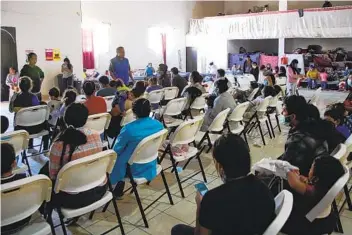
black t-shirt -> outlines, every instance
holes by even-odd
[[[247,177],[228,182],[218,187],[207,192],[203,198],[201,203],[199,219],[200,225],[212,231],[212,235],[249,235],[262,234],[268,227],[275,217],[275,203],[274,198],[269,189],[258,179],[252,175],[247,176]]]

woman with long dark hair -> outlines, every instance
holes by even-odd
[[[69,59],[70,58],[66,58],[65,57],[64,62],[61,67],[61,71],[63,75],[62,80],[63,78],[63,84],[64,88],[63,90],[67,89],[68,87],[72,87],[73,85],[73,67]]]
[[[298,68],[298,61],[299,60],[295,59],[291,61],[290,65],[288,65],[287,74],[287,95],[289,96],[294,95],[296,94],[297,86],[297,81],[298,79],[303,77],[304,76],[300,75]]]

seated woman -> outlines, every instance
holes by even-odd
[[[113,193],[118,197],[122,197],[125,183],[124,179],[126,175],[126,167],[130,157],[137,146],[144,138],[163,130],[163,125],[158,121],[149,117],[151,110],[150,104],[148,100],[143,98],[141,98],[134,101],[132,110],[137,119],[123,127],[119,135],[116,143],[113,149],[117,153],[118,157],[112,172],[110,176],[112,184],[117,184]],[[156,175],[156,160],[146,164],[135,164],[131,165],[131,170],[134,178],[145,178],[148,180],[152,180]]]
[[[186,97],[187,99],[187,104],[185,110],[186,110],[189,108],[196,98],[207,92],[206,91],[205,89],[202,85],[203,77],[197,71],[193,71],[190,75],[189,78],[189,82],[190,84],[185,87],[181,94],[182,97]],[[196,116],[198,114],[192,112],[192,116]]]
[[[341,109],[333,108],[328,110],[324,113],[324,115],[325,119],[331,122],[335,126],[337,131],[341,134],[347,139],[351,134],[351,133],[347,126],[345,125],[344,124],[344,118],[345,120],[344,114]]]
[[[336,219],[332,211],[326,216],[322,218],[318,218],[311,222],[307,220],[306,215],[310,210],[318,204],[318,203],[326,194],[339,178],[343,176],[345,173],[343,166],[338,160],[330,156],[325,157],[317,157],[311,167],[308,178],[301,175],[296,171],[289,172],[287,176],[290,187],[289,189],[293,194],[294,199],[293,208],[289,218],[286,223],[282,231],[287,234],[300,234],[304,235],[321,234],[331,234],[336,223]]]
[[[40,101],[39,101],[37,96],[31,93],[32,86],[32,81],[29,77],[25,76],[20,79],[19,88],[20,86],[20,93],[15,93],[12,98],[10,102],[10,111],[16,113],[23,108],[25,108],[40,105]],[[38,125],[27,127],[29,126],[16,126],[14,130],[26,130],[29,134],[33,134],[41,132],[43,130],[48,128],[47,120],[46,121]],[[43,149],[46,150],[48,149],[49,141],[49,136],[43,136]],[[35,153],[37,152],[33,147],[33,139],[30,138],[28,148],[29,146],[28,153]]]
[[[58,138],[54,140],[50,150],[49,161],[49,175],[52,180],[56,180],[57,175],[61,168],[67,163],[102,151],[103,145],[99,133],[95,131],[85,128],[84,127],[88,118],[88,109],[83,104],[77,103],[73,103],[67,107],[64,118],[65,123],[69,127],[59,134]],[[53,203],[59,203],[62,207],[75,209],[89,205],[103,197],[107,189],[106,183],[84,192],[73,194],[62,192],[53,195]]]
[[[247,112],[243,115],[247,118],[251,118],[260,104],[263,102],[266,97],[271,96],[273,97],[276,96],[276,92],[274,88],[271,86],[265,86],[261,91],[262,95],[257,97],[252,101],[251,101],[249,106],[246,111]]]
[[[219,95],[214,101],[214,103],[213,107],[211,111],[206,113],[204,117],[204,121],[201,128],[201,131],[206,132],[213,121],[218,114],[222,111],[230,107],[231,111],[235,108],[236,104],[235,100],[231,94],[227,92],[228,88],[227,79],[225,80],[218,80],[216,83],[216,90],[218,91]]]
[[[150,93],[152,91],[163,89],[163,87],[157,84],[157,79],[156,77],[152,77],[150,78],[149,78],[148,82],[148,86],[145,91],[145,92]]]
[[[194,228],[188,225],[176,225],[171,232],[172,235],[207,235],[211,234],[224,235],[244,234],[248,235],[263,234],[275,216],[275,204],[273,196],[267,186],[260,180],[250,173],[251,160],[248,146],[240,136],[232,134],[225,134],[215,141],[213,155],[215,167],[224,184],[206,192],[203,197],[198,191],[195,199],[197,204],[196,223],[196,227]]]

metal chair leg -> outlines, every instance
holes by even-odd
[[[60,208],[57,208],[57,210],[59,217],[61,225],[63,232],[64,235],[67,235],[66,227],[64,222],[63,219],[64,218]]]
[[[343,229],[339,214],[338,208],[337,207],[336,200],[334,200],[332,204],[332,206],[334,213],[336,217],[336,226],[335,231],[339,233],[343,233]]]
[[[32,176],[32,174],[28,159],[27,155],[26,154],[26,150],[24,150],[22,154],[22,164],[23,162],[27,165],[28,169],[29,175]]]
[[[149,228],[148,222],[146,218],[142,204],[137,190],[137,186],[133,179],[133,176],[130,169],[129,164],[127,167],[127,173],[130,179],[130,183],[132,184],[132,189],[135,195],[140,212],[146,228]]]
[[[258,122],[258,126],[261,136],[262,140],[264,145],[266,145],[265,140],[262,129],[261,128],[260,122]]]
[[[347,203],[348,207],[349,210],[352,211],[352,205],[351,198],[349,192],[349,190],[347,184],[344,186],[344,190]]]
[[[166,192],[168,196],[169,201],[171,205],[174,205],[172,197],[167,183],[166,178],[164,174],[164,172],[162,169],[160,173],[162,177],[162,178],[166,191]]]
[[[281,133],[281,129],[280,124],[278,117],[278,115],[275,115],[276,120],[278,129],[279,129],[280,134]]]
[[[120,230],[122,235],[126,235],[125,234],[122,222],[121,216],[120,216],[116,201],[116,198],[114,194],[113,194],[113,190],[109,177],[108,178],[108,184],[110,191],[113,195],[113,196],[112,202],[114,207],[116,216],[119,224],[120,226]],[[106,205],[108,205],[107,203]]]
[[[46,216],[46,220],[49,224],[51,229],[52,234],[55,235],[56,235],[55,229],[52,218],[52,211],[53,211],[51,208],[50,210],[47,214]]]
[[[176,168],[176,164],[171,151],[170,149],[170,157],[174,171],[177,181],[180,191],[182,198],[185,198],[184,192],[182,186],[178,173]]]
[[[268,120],[265,121],[269,135],[270,139],[272,139],[273,138],[271,132],[268,122]]]
[[[203,178],[205,183],[207,183],[207,181],[203,166],[201,161],[199,153],[198,152],[196,157],[199,163],[199,164]]]
[[[268,116],[269,126],[270,126],[272,133],[273,138],[275,138],[275,135],[273,126],[269,115]]]

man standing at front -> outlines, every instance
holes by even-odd
[[[118,47],[116,50],[117,56],[111,59],[110,61],[110,65],[109,70],[111,75],[113,79],[117,79],[121,80],[127,87],[129,84],[129,79],[130,77],[133,83],[134,81],[130,67],[129,61],[125,56],[125,51],[123,47]]]

